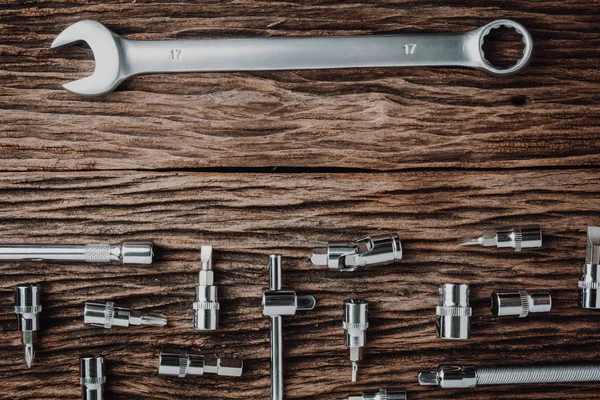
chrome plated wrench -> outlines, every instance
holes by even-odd
[[[461,34],[430,34],[312,37],[283,37],[236,39],[152,41],[133,41],[120,37],[98,22],[87,20],[68,26],[52,43],[52,48],[80,41],[86,41],[94,53],[97,67],[91,76],[63,85],[70,92],[81,95],[100,95],[110,92],[126,79],[138,74],[188,72],[325,69],[370,67],[453,66],[474,68],[499,76],[517,73],[527,66],[531,56],[533,45],[531,36],[523,26],[511,20],[497,20],[477,29]],[[514,29],[520,34],[525,45],[522,58],[510,68],[497,68],[486,60],[482,48],[485,36],[492,30],[503,26]]]

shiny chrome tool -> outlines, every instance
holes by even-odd
[[[346,399],[348,400],[407,400],[407,396],[406,391],[394,389],[390,390],[383,388],[376,392],[366,392],[359,396],[351,396]]]
[[[491,298],[491,311],[494,316],[517,316],[521,318],[527,317],[531,313],[542,313],[551,311],[552,301],[550,293],[546,292],[536,292],[530,293],[525,290],[511,290],[509,291],[493,291]]]
[[[548,383],[591,382],[600,381],[600,365],[589,364],[591,365],[567,365],[545,366],[503,367],[482,367],[441,365],[437,371],[419,373],[418,380],[420,385],[429,386],[438,386],[442,388],[471,388],[481,385],[502,385]]]
[[[36,244],[22,244],[0,245],[0,260],[7,260],[16,261],[20,260],[33,261],[58,261],[100,263],[120,262],[123,264],[151,264],[153,256],[153,247],[152,242],[145,241],[141,242],[125,242],[118,244],[95,243],[79,245],[58,245]]]
[[[189,375],[194,376],[202,375],[206,373],[226,376],[238,377],[242,375],[243,369],[243,363],[241,360],[221,358],[211,358],[200,355],[194,355],[185,353],[181,354],[163,353],[161,352],[159,358],[159,375],[168,376],[175,376],[183,378]]]
[[[314,265],[327,266],[331,269],[336,269],[342,271],[353,271],[362,266],[372,266],[389,264],[402,259],[402,248],[400,238],[396,233],[384,236],[376,237],[368,237],[355,241],[343,243],[331,243],[325,248],[312,249],[311,261]]]
[[[586,256],[585,263],[583,267],[583,275],[579,283],[579,288],[581,288],[581,306],[586,309],[600,309],[600,298],[599,294],[600,284],[600,227],[593,227],[589,226],[587,230],[587,237]]]
[[[262,299],[263,315],[270,317],[271,357],[271,400],[283,400],[283,379],[282,316],[294,316],[298,310],[312,310],[316,305],[316,299],[312,296],[308,295],[298,296],[293,289],[282,289],[281,255],[270,255],[269,262],[270,283],[269,288],[264,290]]]
[[[82,400],[103,400],[104,385],[106,382],[106,377],[104,367],[104,361],[102,357],[94,356],[88,356],[80,358],[80,383],[82,386]]]
[[[54,48],[84,40],[92,49],[97,64],[94,72],[91,76],[63,85],[70,92],[81,95],[101,95],[111,91],[128,78],[138,74],[193,72],[322,69],[378,67],[452,66],[474,68],[499,76],[514,74],[525,68],[529,62],[533,47],[533,41],[526,29],[515,21],[503,19],[494,21],[480,28],[462,34],[419,34],[371,36],[287,37],[204,40],[136,41],[122,38],[98,22],[89,20],[80,21],[68,27],[57,36],[50,47]],[[524,45],[523,56],[510,68],[495,68],[485,57],[483,50],[484,39],[492,30],[501,27],[511,28],[521,35]]]
[[[37,340],[37,332],[39,329],[39,314],[42,310],[41,301],[41,291],[38,285],[28,285],[24,286],[17,286],[15,290],[15,303],[14,310],[18,317],[18,329],[22,334],[22,341],[24,352],[24,357],[27,365],[30,369],[35,356],[34,346]]]
[[[357,381],[358,363],[363,359],[363,348],[366,343],[366,331],[369,325],[368,318],[368,303],[365,301],[352,299],[344,301],[344,314],[343,327],[345,331],[345,344],[350,350],[350,360],[352,363],[352,383]]]
[[[196,289],[196,300],[193,304],[194,314],[194,329],[199,330],[216,330],[218,327],[220,305],[217,298],[218,291],[216,286],[214,286],[214,273],[212,269],[212,246],[201,246],[201,269],[199,273],[199,285]]]
[[[468,284],[456,284],[448,283],[440,285],[439,291],[440,299],[440,305],[436,306],[437,326],[437,334],[441,339],[460,340],[465,340],[470,338],[470,320],[472,313],[469,300],[470,288]]]
[[[164,315],[155,313],[141,314],[137,312],[132,312],[130,308],[116,305],[111,301],[102,303],[94,303],[90,302],[85,304],[84,309],[84,324],[107,328],[108,329],[114,326],[121,327],[128,327],[132,325],[166,326],[168,320]]]
[[[499,248],[514,248],[516,252],[526,248],[537,248],[542,247],[542,233],[540,227],[522,227],[504,228],[484,231],[481,236],[474,238],[464,238],[459,241],[459,245],[479,245],[487,247],[492,246]]]

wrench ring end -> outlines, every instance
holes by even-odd
[[[500,19],[492,22],[482,27],[477,30],[479,37],[478,41],[479,45],[479,54],[482,64],[481,69],[495,76],[503,76],[512,75],[520,72],[527,67],[530,61],[533,50],[533,38],[524,26],[515,21],[507,19]],[[520,35],[525,46],[523,50],[523,55],[513,66],[506,68],[499,68],[492,65],[485,57],[483,50],[483,46],[486,36],[494,29],[501,28],[499,27],[504,27],[515,30]]]

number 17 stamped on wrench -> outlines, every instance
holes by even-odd
[[[67,90],[75,94],[92,96],[105,94],[115,89],[121,82],[135,75],[153,73],[283,70],[327,69],[373,67],[457,66],[479,69],[498,76],[510,75],[519,72],[527,66],[533,50],[532,38],[523,26],[511,20],[498,20],[463,34],[425,34],[315,37],[284,37],[232,39],[153,41],[135,41],[122,38],[97,21],[85,20],[69,26],[52,42],[52,48],[80,41],[86,41],[94,53],[96,64],[95,72],[90,76],[64,85]],[[486,60],[483,48],[484,38],[493,30],[501,27],[513,28],[521,37],[524,44],[522,57],[513,66],[505,68],[496,67]]]

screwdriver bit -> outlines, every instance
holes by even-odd
[[[164,326],[167,324],[167,319],[164,315],[151,313],[145,314],[140,314],[136,312],[132,312],[130,308],[116,305],[111,301],[103,303],[86,303],[84,309],[84,324],[102,327],[109,329],[113,326],[126,327],[133,325]]]
[[[34,346],[37,340],[37,332],[39,328],[39,314],[42,309],[40,295],[41,297],[41,291],[38,285],[28,285],[26,286],[18,286],[15,291],[15,303],[14,310],[18,317],[18,330],[22,332],[22,340],[24,351],[24,357],[27,365],[30,369],[35,356]]]
[[[579,283],[579,287],[581,290],[581,307],[587,309],[600,309],[600,227],[595,227],[589,226],[587,232],[586,258],[583,268],[583,275]]]
[[[183,378],[189,375],[193,376],[202,375],[206,373],[214,374],[222,376],[227,376],[238,377],[242,375],[243,369],[243,361],[234,359],[220,358],[208,358],[202,355],[194,355],[185,353],[179,354],[161,352],[159,358],[159,375],[172,376]]]
[[[406,391],[393,389],[389,390],[382,388],[377,392],[365,392],[360,396],[350,396],[345,400],[407,400],[407,396]]]
[[[193,304],[194,314],[194,329],[199,330],[214,330],[218,329],[220,303],[218,301],[218,289],[214,284],[214,273],[212,269],[212,246],[201,246],[201,269],[199,273],[199,284],[196,289],[196,300]]]
[[[369,325],[368,318],[368,303],[365,301],[352,299],[344,301],[344,316],[343,327],[345,331],[345,344],[350,350],[350,360],[352,364],[352,382],[357,382],[358,364],[363,358],[363,348],[366,343],[366,331]]]
[[[530,227],[522,227],[504,228],[484,231],[481,236],[474,238],[466,238],[459,240],[458,244],[462,246],[479,245],[487,247],[492,246],[499,248],[514,248],[516,252],[524,248],[538,248],[542,246],[542,235],[541,228],[536,226]]]

